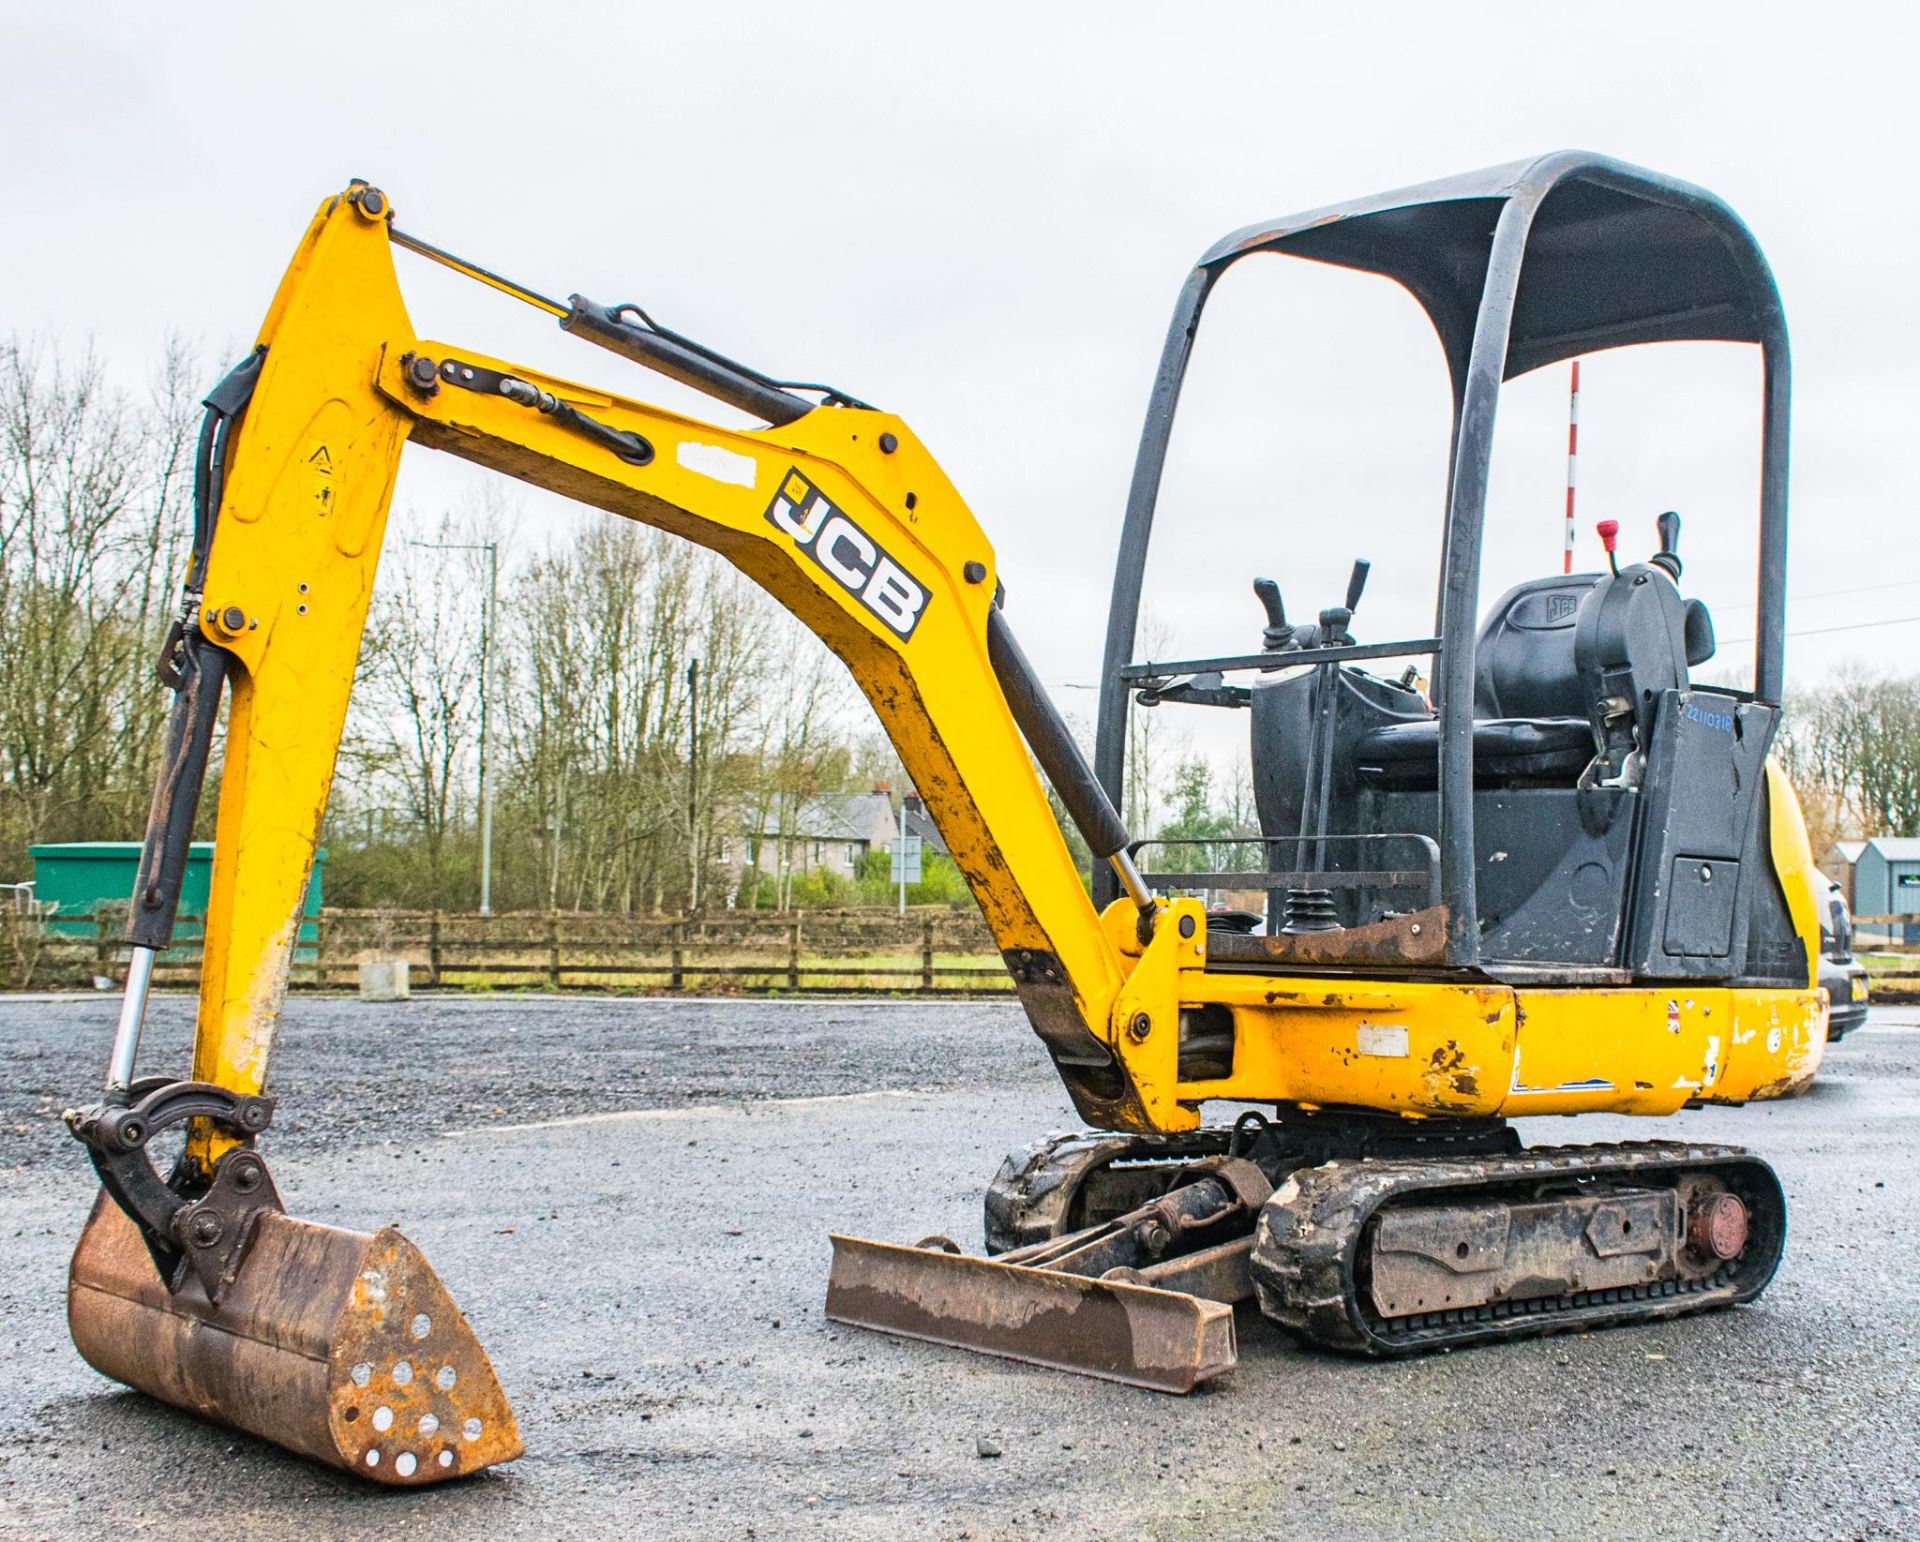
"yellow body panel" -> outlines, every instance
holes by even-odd
[[[1771,759],[1766,766],[1769,850],[1776,878],[1780,884],[1795,930],[1805,949],[1809,985],[1817,985],[1821,931],[1815,898],[1816,888],[1824,891],[1825,879],[1818,873],[1800,805],[1790,779]]]
[[[1491,981],[1394,981],[1207,971],[1205,915],[1191,899],[1165,905],[1144,948],[1128,904],[1096,916],[989,661],[985,625],[998,580],[991,544],[930,454],[895,416],[857,408],[819,409],[782,428],[733,431],[413,335],[395,278],[386,226],[345,196],[324,205],[289,268],[260,339],[269,350],[256,395],[236,430],[206,582],[202,629],[239,659],[220,808],[194,1074],[246,1093],[264,1085],[304,887],[337,748],[401,446],[410,439],[719,551],[818,634],[847,665],[880,718],[1019,976],[1027,1012],[1065,1074],[1084,1117],[1113,1129],[1191,1129],[1207,1099],[1360,1107],[1420,1117],[1606,1111],[1663,1114],[1690,1100],[1731,1101],[1779,1093],[1811,1074],[1824,1041],[1825,999],[1811,986],[1818,925],[1801,873],[1812,863],[1796,805],[1783,777],[1770,781],[1773,857],[1810,959],[1807,990],[1519,989]],[[636,467],[576,428],[496,394],[412,384],[407,363],[417,356],[502,372],[652,445],[652,459]],[[1232,1011],[1236,1043],[1229,1076],[1182,1083],[1177,1062],[1181,1015],[1212,1004]],[[881,593],[883,557],[925,594],[909,620]],[[245,614],[238,630],[220,620],[230,606]]]
[[[1675,988],[1667,981],[1630,988],[1528,989],[1511,986],[1205,972],[1204,914],[1197,900],[1174,900],[1115,1003],[1116,1045],[1155,1123],[1162,1129],[1195,1129],[1204,1101],[1282,1102],[1395,1111],[1414,1117],[1510,1117],[1587,1112],[1665,1115],[1693,1102],[1736,1103],[1784,1094],[1813,1075],[1825,1042],[1826,1004],[1819,990]],[[1234,1013],[1235,1051],[1231,1075],[1183,1083],[1178,1076],[1178,1013],[1218,1004]],[[1117,903],[1108,921],[1131,925],[1131,908]],[[1180,936],[1184,920],[1193,921],[1193,936]]]

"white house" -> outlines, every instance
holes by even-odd
[[[867,793],[818,797],[801,802],[787,818],[777,803],[757,819],[749,811],[734,830],[723,835],[715,859],[727,868],[734,888],[749,867],[768,873],[827,871],[843,877],[855,876],[869,851],[891,851],[897,835],[897,816],[889,789],[884,784]]]

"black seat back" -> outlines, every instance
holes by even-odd
[[[1602,575],[1591,573],[1545,577],[1525,582],[1509,590],[1488,612],[1476,644],[1474,715],[1476,719],[1522,719],[1585,718],[1589,710],[1575,658],[1575,628],[1581,604]]]

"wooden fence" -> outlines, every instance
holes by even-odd
[[[375,954],[408,958],[413,988],[724,992],[976,994],[1007,992],[1012,985],[991,935],[976,913],[918,906],[902,916],[891,910],[826,910],[786,913],[735,911],[683,918],[571,913],[478,914],[327,909],[305,926],[289,981],[294,988],[352,988],[359,961]],[[120,915],[102,911],[83,935],[34,928],[22,917],[11,926],[0,964],[14,988],[84,988],[124,978]],[[156,984],[178,987],[197,983],[201,960],[200,917],[182,917],[177,941],[156,966]],[[23,970],[28,947],[34,954],[30,971]]]

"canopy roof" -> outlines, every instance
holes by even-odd
[[[1384,275],[1401,283],[1423,304],[1440,336],[1457,389],[1463,381],[1497,223],[1510,200],[1534,205],[1514,306],[1504,378],[1600,349],[1666,340],[1774,341],[1782,332],[1778,297],[1764,257],[1742,222],[1713,194],[1687,183],[1587,152],[1565,151],[1249,226],[1226,237],[1206,253],[1199,266],[1217,271],[1253,252],[1272,251]]]

